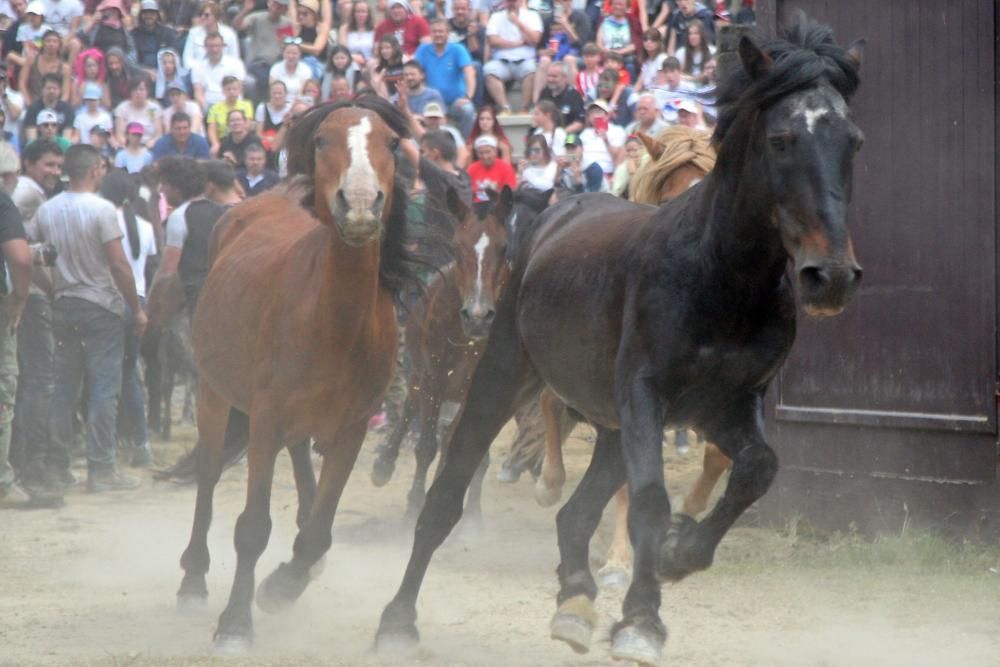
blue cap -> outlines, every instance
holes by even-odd
[[[99,84],[91,82],[86,84],[84,87],[82,98],[85,100],[101,100],[104,92]]]

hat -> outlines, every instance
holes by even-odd
[[[491,135],[482,135],[476,139],[474,143],[474,148],[489,147],[496,149],[499,146],[495,137]]]
[[[698,108],[697,103],[689,98],[681,98],[673,102],[672,106],[678,111],[685,111],[694,114],[698,114]]]
[[[144,128],[142,124],[137,122],[130,122],[126,127],[126,134],[135,134],[144,135]]]
[[[38,126],[49,123],[55,124],[59,124],[59,119],[54,111],[47,109],[43,109],[37,114],[36,123]]]
[[[169,94],[175,91],[178,91],[186,93],[187,91],[182,84],[175,80],[175,81],[167,85],[167,93]]]
[[[126,15],[121,0],[102,0],[95,10],[99,13],[107,9],[117,9],[122,16]]]
[[[436,102],[428,102],[423,109],[423,117],[445,118],[445,115],[440,104]]]
[[[318,0],[299,0],[298,3],[300,6],[310,10],[319,15],[320,5]]]
[[[565,146],[575,146],[579,145],[579,136],[575,133],[567,133],[564,143]]]
[[[591,108],[596,107],[601,109],[607,113],[610,113],[611,111],[610,107],[606,101],[600,98],[597,98],[589,103],[587,109],[589,110]]]
[[[39,0],[33,0],[26,6],[25,14],[35,14],[40,16],[44,16],[45,12],[43,3]]]
[[[159,6],[157,0],[142,0],[140,7],[140,11],[154,11],[159,12]]]
[[[84,86],[82,98],[85,100],[100,100],[103,96],[103,92],[101,86],[96,83],[90,82]]]
[[[99,123],[92,126],[90,130],[90,134],[97,133],[106,135],[110,135],[110,130]]]
[[[396,5],[401,5],[406,9],[408,13],[414,13],[412,8],[407,0],[390,0],[388,5],[388,9],[390,9]]]

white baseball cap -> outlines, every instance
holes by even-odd
[[[498,143],[495,137],[491,135],[482,135],[475,140],[474,144],[474,148],[491,147],[495,149],[498,147]]]

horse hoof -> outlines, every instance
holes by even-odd
[[[503,466],[497,473],[496,478],[498,482],[505,484],[513,484],[517,482],[521,475],[521,471],[513,467]]]
[[[537,504],[542,507],[549,507],[554,505],[560,500],[562,491],[561,485],[550,489],[543,481],[543,477],[536,480],[534,493]]]
[[[289,574],[288,564],[282,564],[258,586],[255,598],[258,608],[267,613],[279,613],[289,608],[304,590],[309,578],[305,577],[301,582]]]
[[[317,580],[325,570],[326,564],[326,558],[323,554],[309,570],[309,577],[311,581]]]
[[[374,486],[381,487],[387,484],[391,479],[393,475],[395,467],[393,463],[384,462],[377,458],[373,465],[371,476],[371,480]]]
[[[674,514],[671,519],[671,523],[661,547],[656,569],[657,577],[662,581],[676,582],[695,572],[706,569],[712,565],[712,553],[708,554],[707,558],[698,552],[693,536],[699,524],[696,520],[686,514]]]
[[[249,654],[252,648],[252,638],[245,635],[224,635],[218,634],[214,640],[214,650],[215,654],[225,657],[236,657],[245,656]]]
[[[624,626],[616,632],[612,638],[611,655],[613,659],[618,660],[635,662],[644,667],[658,667],[662,657],[663,642],[660,638],[633,626]]]
[[[599,587],[608,590],[624,590],[628,588],[631,580],[631,575],[627,568],[617,565],[606,565],[598,571],[597,579]]]
[[[202,610],[207,607],[207,593],[203,595],[177,593],[177,609],[181,612],[192,612]]]
[[[419,644],[419,637],[417,632],[414,628],[409,630],[403,630],[381,631],[377,634],[375,642],[375,652],[382,656],[402,658],[412,657],[417,651]]]
[[[559,606],[550,623],[550,635],[552,639],[565,642],[578,654],[583,654],[589,651],[593,632],[597,619],[592,601],[584,595],[577,595],[566,600]]]

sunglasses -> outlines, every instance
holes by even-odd
[[[542,149],[537,146],[535,146],[530,148],[528,152],[532,154],[537,153],[542,153]]]
[[[300,45],[304,42],[301,37],[287,37],[283,40],[285,45]]]

